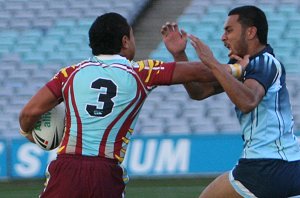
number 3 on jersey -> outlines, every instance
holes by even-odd
[[[86,107],[86,109],[90,116],[103,117],[111,113],[114,105],[114,103],[112,100],[116,95],[117,91],[117,87],[114,83],[114,82],[110,80],[100,78],[91,83],[91,88],[94,89],[99,90],[102,88],[106,88],[106,92],[105,94],[101,93],[99,94],[98,99],[98,103],[102,103],[103,105],[104,106],[100,109],[101,108],[97,108],[97,105],[92,105],[88,104]]]

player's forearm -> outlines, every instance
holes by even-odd
[[[218,82],[205,83],[195,82],[191,82],[189,83],[185,83],[184,86],[188,93],[190,98],[194,100],[202,100],[210,96],[223,92],[223,89]]]
[[[29,112],[26,111],[26,106],[21,112],[19,116],[19,121],[20,129],[28,133],[32,131],[34,127],[34,125],[38,120],[40,117],[41,116],[33,115]]]
[[[255,97],[252,91],[246,86],[241,82],[239,81],[227,71],[225,69],[222,65],[218,64],[212,67],[212,72],[215,76],[220,84],[231,100],[242,112],[246,113],[250,112],[253,108],[253,104],[255,103]]]
[[[176,62],[175,67],[173,74],[172,80],[172,84],[179,84],[186,83],[194,81],[203,82],[211,82],[216,80],[209,68],[206,67],[206,66],[199,62]]]
[[[214,83],[202,83],[197,81],[196,83],[195,81],[193,82],[183,83],[183,85],[187,92],[190,98],[194,100],[201,100],[213,95],[223,92],[223,90],[222,88],[216,80]],[[183,50],[183,52],[175,54],[172,54],[173,57],[176,62],[183,61],[188,61],[188,58],[185,52]],[[230,70],[229,66],[225,69]]]
[[[20,134],[27,138],[29,141],[34,142],[32,135],[32,131],[34,127],[35,122],[38,120],[38,117],[35,118],[30,116],[26,115],[26,113],[24,113],[24,109],[20,114],[19,119],[20,130]]]
[[[56,98],[53,94],[48,88],[48,87],[44,86],[37,92],[25,106],[20,113],[19,117],[19,121],[20,127],[23,131],[28,132],[32,131],[32,128],[33,130],[35,124],[44,113],[47,112],[55,106],[58,102]]]
[[[190,98],[194,100],[202,100],[204,98],[203,95],[203,87],[200,82],[190,82],[188,83],[183,83],[183,85],[187,92]],[[188,58],[185,52],[181,52],[183,53],[176,54],[172,54],[173,57],[175,62],[184,61],[188,61]]]
[[[197,62],[197,67],[198,73],[196,73],[197,75],[197,81],[202,82],[218,82],[218,80],[215,75],[212,71],[211,68],[207,67],[203,62]],[[230,64],[219,64],[219,68],[220,66],[222,70],[223,71],[227,73],[232,76],[232,70],[229,65]],[[233,78],[236,78],[236,76],[233,76]]]
[[[183,52],[177,53],[172,53],[173,58],[175,62],[186,61],[188,61],[188,58],[184,50]]]

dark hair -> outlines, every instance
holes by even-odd
[[[89,33],[89,40],[93,55],[106,54],[117,54],[120,52],[122,45],[122,38],[126,35],[130,39],[130,31],[131,27],[128,23],[126,19],[120,14],[111,12],[112,13],[106,13],[98,17],[93,23],[90,28]]]
[[[258,38],[261,44],[267,44],[268,30],[268,24],[265,13],[260,9],[254,6],[243,6],[232,9],[229,13],[228,16],[233,15],[239,15],[239,21],[243,27],[244,26],[247,27],[254,26],[257,28],[257,32]]]

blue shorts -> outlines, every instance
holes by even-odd
[[[300,197],[300,160],[298,161],[288,162],[283,160],[275,159],[240,159],[239,162],[233,170],[229,174],[230,181],[232,185],[237,192],[244,197],[280,198],[293,197]]]

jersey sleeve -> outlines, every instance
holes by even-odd
[[[57,99],[61,100],[63,96],[62,95],[62,89],[65,83],[69,77],[77,67],[78,66],[69,66],[71,67],[67,67],[63,68],[56,74],[54,76],[46,85],[50,90],[57,98]]]
[[[171,83],[172,78],[175,66],[175,62],[165,63],[161,62],[163,61],[152,60],[148,59],[150,60],[146,60],[135,62],[134,61],[133,67],[136,72],[140,78],[143,82],[145,86],[149,86],[164,85],[170,85]]]
[[[247,67],[246,69],[246,73],[244,77],[244,79],[253,79],[257,81],[264,87],[265,91],[266,92],[275,80],[276,77],[278,77],[278,69],[273,60],[266,56],[260,56],[259,58],[253,59]]]

